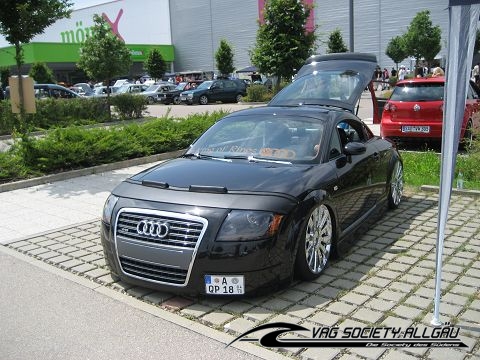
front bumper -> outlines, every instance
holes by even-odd
[[[228,211],[224,209],[209,210],[205,209],[203,216],[208,220],[208,224],[195,247],[184,248],[162,244],[145,242],[134,237],[125,238],[121,233],[121,228],[126,226],[117,222],[112,226],[102,222],[101,231],[101,240],[106,260],[113,272],[126,282],[158,290],[180,293],[195,294],[205,294],[205,275],[243,275],[245,280],[245,294],[257,293],[259,290],[275,288],[291,278],[293,264],[291,253],[286,245],[286,236],[283,229],[276,237],[253,241],[234,241],[216,242],[215,238]]]

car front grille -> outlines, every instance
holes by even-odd
[[[164,216],[153,214],[143,214],[127,212],[122,212],[119,216],[116,229],[118,236],[128,239],[145,242],[185,248],[194,249],[204,226],[202,223],[172,216]],[[150,221],[156,223],[165,223],[169,224],[169,230],[167,236],[163,238],[137,233],[137,225],[142,221]]]
[[[186,286],[188,282],[198,248],[209,222],[204,218],[188,214],[137,208],[124,208],[119,211],[115,225],[114,234],[117,256],[122,272],[129,276],[151,282],[176,286]]]
[[[127,258],[127,257],[120,256],[120,263],[124,271],[129,274],[134,276],[153,281],[180,285],[185,283],[188,271],[171,267],[163,266],[137,260]]]

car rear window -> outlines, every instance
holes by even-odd
[[[444,87],[443,83],[405,83],[403,84],[398,84],[394,89],[390,98],[390,100],[397,101],[438,101],[443,100],[444,92]]]

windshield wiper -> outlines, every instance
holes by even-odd
[[[205,159],[209,159],[221,161],[231,162],[232,161],[223,157],[215,157],[215,156],[198,153],[187,153],[189,154],[185,154],[181,157],[190,158]]]
[[[265,162],[270,163],[287,164],[291,165],[292,163],[288,161],[276,160],[260,158],[258,158],[252,155],[229,155],[225,156],[225,159],[234,159],[247,160],[250,162]]]

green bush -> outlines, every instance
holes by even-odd
[[[143,96],[127,94],[121,94],[114,96],[110,97],[111,101],[111,105],[114,105],[114,110],[122,120],[136,118],[141,118],[144,112],[147,108],[147,98]]]
[[[26,118],[28,127],[31,131],[36,130],[45,130],[56,127],[63,127],[75,125],[84,125],[108,121],[108,109],[106,103],[105,98],[95,98],[64,99],[56,99],[52,98],[39,100],[36,101],[36,114],[28,114]],[[11,134],[19,127],[19,120],[17,116],[11,112],[11,105],[9,100],[2,100],[0,103],[0,135]]]
[[[46,174],[92,166],[186,148],[190,144],[210,126],[216,121],[227,114],[224,110],[218,112],[192,115],[184,119],[161,118],[139,124],[134,123],[123,126],[101,127],[88,129],[80,127],[57,128],[46,133],[45,137],[24,137],[20,139],[16,139],[13,147],[5,153],[0,154],[0,182],[5,182]]]
[[[261,102],[268,101],[267,98],[269,93],[267,88],[265,86],[258,84],[253,84],[247,88],[247,96],[245,100],[247,101],[254,102]]]
[[[0,135],[4,135],[11,134],[18,123],[17,116],[13,114],[11,108],[11,104],[9,100],[0,100]]]
[[[398,77],[396,76],[391,76],[390,78],[389,76],[388,83],[389,81],[389,85],[393,90],[393,88],[396,84],[398,80]]]

